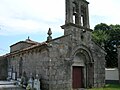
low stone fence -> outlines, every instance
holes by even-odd
[[[119,82],[119,73],[118,68],[106,68],[105,71],[105,78],[106,84],[118,84]]]
[[[3,87],[5,88],[0,88],[0,90],[27,90],[19,87]]]
[[[13,81],[0,81],[0,90],[26,90],[22,88],[17,85],[14,84],[17,82]]]

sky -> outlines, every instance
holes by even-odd
[[[10,50],[9,46],[19,41],[23,41],[27,39],[28,37],[29,36],[31,40],[37,41],[38,42],[42,42],[47,40],[47,32],[50,27],[51,29],[53,34],[52,35],[53,38],[55,38],[63,35],[63,31],[65,31],[60,28],[60,26],[64,25],[65,21],[65,0],[0,0],[0,56],[6,54],[7,52],[8,54]],[[120,0],[86,0],[90,3],[89,6],[89,10],[90,28],[93,29],[94,27],[94,26],[100,23],[113,24],[120,24]]]

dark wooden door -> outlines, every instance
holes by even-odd
[[[73,68],[72,78],[73,82],[72,80],[72,85],[73,89],[82,88],[83,88],[83,72],[82,71],[83,67],[75,66]]]

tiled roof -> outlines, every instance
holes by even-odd
[[[26,43],[34,45],[39,44],[39,42],[34,41],[28,38],[29,39],[27,39],[24,41],[20,41],[10,46],[11,47],[18,44],[19,43]]]
[[[29,47],[25,48],[21,50],[9,53],[3,56],[9,56],[10,55],[19,53],[30,50],[41,46],[47,45],[49,43],[44,42],[42,43],[38,43]]]

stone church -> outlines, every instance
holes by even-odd
[[[10,53],[0,57],[0,62],[2,57],[3,62],[4,60],[8,61],[6,62],[8,66],[7,71],[12,70],[12,72],[16,72],[16,78],[20,78],[24,72],[25,72],[28,78],[29,78],[31,73],[32,73],[33,77],[37,74],[38,74],[40,79],[41,85],[41,90],[77,90],[80,88],[103,87],[105,83],[105,54],[104,50],[95,43],[93,42],[91,38],[91,34],[92,30],[90,29],[89,20],[89,11],[88,4],[90,3],[85,0],[65,0],[66,5],[65,24],[60,27],[65,30],[64,31],[64,35],[60,37],[53,39],[52,38],[52,32],[49,28],[47,40],[46,41],[41,43],[33,41],[29,38],[24,41],[21,41],[14,44],[10,46]]]

